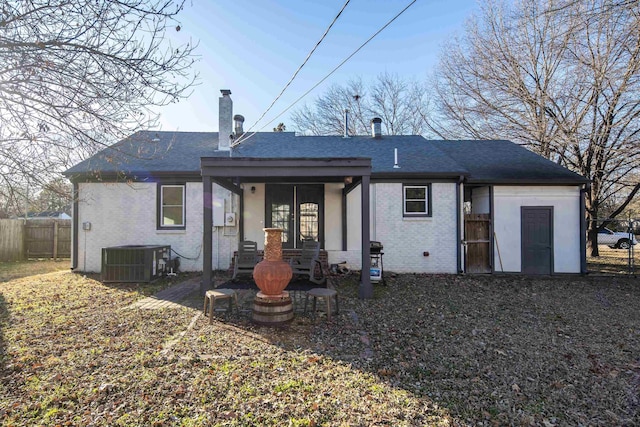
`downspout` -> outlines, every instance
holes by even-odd
[[[461,185],[464,179],[464,176],[459,176],[458,180],[456,183],[456,240],[457,270],[459,275],[464,273],[462,266],[462,238],[461,234],[462,220],[461,209],[462,211],[461,199],[460,195]]]
[[[241,188],[239,192],[239,211],[238,215],[239,227],[239,237],[238,242],[246,240],[245,239],[244,232],[244,189]],[[230,196],[233,197],[233,194]]]
[[[371,217],[371,230],[372,232],[370,237],[377,241],[377,229],[376,224],[377,226],[376,213],[377,203],[376,196],[377,198],[376,188],[375,184],[371,185],[370,195]]]
[[[580,272],[583,276],[588,273],[587,269],[586,250],[586,235],[587,231],[586,220],[586,204],[585,199],[586,195],[590,190],[590,184],[586,184],[580,189],[579,206],[580,219],[579,223],[580,231],[579,237],[580,243]]]
[[[79,187],[78,183],[74,179],[73,183],[72,194],[73,200],[72,215],[73,219],[72,220],[73,234],[72,251],[71,270],[75,270],[78,266],[78,262],[79,222],[78,211],[79,213],[79,205],[78,201],[79,197]],[[86,247],[84,249],[86,252]]]
[[[490,261],[491,273],[494,274],[495,272],[495,251],[494,213],[494,186],[490,184],[489,189],[489,199],[490,227],[489,233],[490,247]]]
[[[347,193],[346,188],[343,188],[342,193],[342,208],[341,206],[342,212],[341,211],[342,219],[342,251],[347,251],[347,231],[348,233],[347,224]]]

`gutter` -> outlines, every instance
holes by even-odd
[[[462,238],[461,234],[462,220],[462,206],[460,194],[461,186],[464,180],[464,176],[460,175],[456,184],[456,243],[457,269],[459,275],[464,273],[462,266]]]
[[[72,231],[73,235],[71,251],[72,251],[71,258],[71,271],[77,269],[78,265],[78,247],[79,235],[78,237],[79,229],[79,220],[78,215],[79,209],[79,205],[78,201],[79,197],[79,187],[78,183],[74,181],[72,185],[73,185],[72,194],[73,199],[72,216]]]
[[[587,268],[586,251],[586,235],[587,231],[586,216],[586,203],[585,198],[587,194],[590,190],[590,183],[583,186],[580,190],[579,205],[579,209],[580,219],[579,223],[580,259],[580,273],[585,276],[588,272]]]

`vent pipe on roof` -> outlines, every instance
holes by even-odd
[[[348,115],[349,111],[350,110],[346,109],[344,111],[344,138],[349,138],[348,131],[349,122],[348,121]]]
[[[222,89],[221,92],[222,95],[219,99],[219,111],[218,144],[218,150],[225,151],[229,151],[232,137],[233,137],[232,121],[233,109],[233,103],[230,97],[231,91],[227,89]]]
[[[238,115],[233,116],[233,117],[235,124],[235,137],[237,138],[243,134],[243,123],[245,119],[243,116],[238,114]]]
[[[393,168],[395,169],[400,168],[400,167],[398,163],[398,149],[396,148],[394,148],[394,164]]]
[[[381,127],[382,119],[377,117],[376,117],[371,120],[372,136],[372,137],[377,139],[381,138]]]

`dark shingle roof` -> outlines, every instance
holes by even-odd
[[[457,176],[467,173],[466,169],[436,147],[420,136],[388,136],[377,139],[367,136],[356,136],[345,138],[338,136],[315,136],[311,137],[297,136],[293,133],[280,134],[276,133],[264,133],[256,136],[239,145],[234,151],[234,156],[243,157],[271,158],[276,157],[289,158],[293,157],[316,158],[332,158],[357,157],[372,158],[372,174],[408,174],[419,173],[433,175]],[[398,162],[399,168],[394,168],[395,148],[398,152]]]
[[[573,172],[547,159],[509,141],[501,140],[479,140],[475,141],[432,141],[436,146],[466,168],[469,172],[468,182],[483,183],[554,183],[558,184],[567,183],[586,183],[588,180]]]
[[[206,156],[214,156],[218,138],[218,133],[208,132],[145,132],[138,132],[123,140],[105,149],[88,159],[72,167],[64,173],[68,176],[78,174],[92,174],[96,172],[108,173],[123,172],[129,174],[139,174],[159,172],[198,172],[200,168],[200,158]]]
[[[426,177],[457,177],[463,175],[476,182],[526,181],[531,182],[560,180],[578,182],[584,181],[576,174],[508,141],[431,141],[418,136],[384,136],[378,140],[368,136],[356,136],[345,138],[338,136],[297,136],[292,132],[266,132],[255,134],[232,150],[232,157],[275,158],[352,158],[357,157],[372,158],[372,176],[409,176],[417,174]],[[229,157],[229,152],[217,151],[218,132],[157,132],[139,132],[65,171],[66,176],[89,176],[99,173],[124,173],[128,175],[144,176],[158,174],[200,174],[200,157]],[[399,168],[394,168],[394,152],[397,148]]]

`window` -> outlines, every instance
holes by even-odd
[[[185,228],[185,185],[162,185],[160,188],[160,201],[159,224],[160,228]]]
[[[422,217],[431,216],[430,184],[424,185],[403,185],[403,195],[404,199],[403,201],[404,211],[403,213],[405,217]]]

